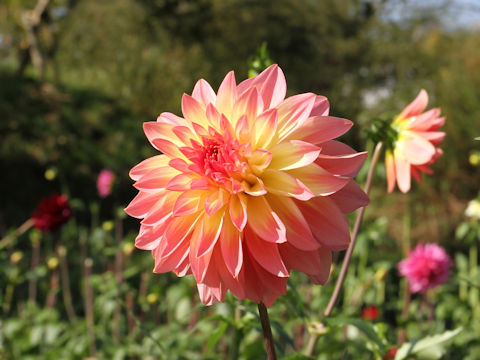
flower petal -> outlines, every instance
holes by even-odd
[[[385,164],[387,180],[387,189],[388,193],[391,193],[394,189],[395,188],[396,176],[395,166],[393,154],[392,154],[391,150],[387,150],[385,154]]]
[[[202,228],[201,235],[198,237],[192,237],[191,244],[191,251],[193,256],[197,257],[201,257],[212,250],[216,243],[220,235],[222,229],[223,223],[223,218],[224,212],[220,211],[210,216],[204,213],[203,217],[198,226]]]
[[[248,218],[248,226],[259,236],[265,241],[277,243],[282,243],[286,241],[286,231],[285,226],[281,221],[278,216],[271,208],[264,196],[254,197],[252,196],[248,198],[247,210]]]
[[[319,243],[314,239],[308,223],[302,213],[293,200],[285,197],[271,196],[266,197],[268,201],[275,210],[281,221],[285,224],[286,230],[287,243],[301,250],[314,250],[319,248]]]
[[[200,205],[204,203],[205,199],[208,195],[205,191],[197,190],[189,190],[180,194],[177,199],[172,210],[173,216],[184,216],[189,215],[196,212],[200,209]]]
[[[220,238],[220,242],[221,252],[226,266],[231,275],[235,278],[237,277],[242,267],[243,263],[242,235],[236,228],[231,221],[228,216],[224,216],[224,221]]]
[[[397,147],[394,152],[394,158],[395,170],[397,182],[399,188],[403,193],[407,193],[410,189],[411,185],[411,177],[410,170],[411,166],[409,162],[405,159],[400,151],[399,152]]]
[[[216,105],[217,110],[227,118],[227,119],[232,120],[231,118],[233,107],[237,98],[237,93],[235,77],[234,72],[230,71],[226,76],[222,82],[220,86],[217,94]]]
[[[289,274],[282,260],[277,244],[263,240],[256,236],[257,235],[247,228],[245,235],[245,241],[251,255],[263,268],[272,274],[279,277],[288,277]]]
[[[412,116],[416,116],[424,111],[428,104],[428,96],[427,92],[423,89],[422,89],[414,100],[403,110],[399,116],[406,119]]]
[[[269,67],[255,77],[244,81],[238,85],[238,89],[239,93],[242,93],[253,87],[257,87],[262,97],[265,108],[273,108],[282,102],[285,99],[287,84],[283,73],[279,66],[275,64]]]
[[[156,273],[160,273],[169,272],[175,269],[182,264],[187,257],[189,253],[189,242],[187,238],[186,238],[176,244],[179,245],[167,256],[163,255],[161,246],[154,249],[152,254],[155,260],[155,266],[153,272]]]
[[[311,199],[314,195],[310,189],[306,187],[303,183],[293,176],[283,171],[272,169],[268,169],[263,172],[262,176],[262,180],[267,190],[273,194],[281,195],[294,197],[300,200],[307,200]]]
[[[435,145],[440,145],[442,142],[446,134],[445,132],[435,131],[416,131],[415,133],[419,136]]]
[[[312,163],[316,160],[320,152],[320,148],[307,142],[296,140],[288,140],[274,146],[270,149],[272,155],[272,160],[269,167],[280,170],[288,170],[303,167]]]
[[[328,197],[333,200],[343,214],[347,214],[352,212],[361,207],[367,206],[370,200],[368,196],[360,187],[354,180],[350,180],[343,188]]]
[[[154,168],[148,172],[143,175],[134,185],[135,188],[141,191],[150,192],[157,192],[162,189],[166,188],[167,184],[176,176],[180,173],[177,170],[169,166],[164,166],[162,167]]]
[[[332,194],[341,189],[349,182],[350,178],[342,176],[334,175],[330,173],[315,163],[300,168],[287,171],[287,173],[298,179],[316,196],[327,196]]]
[[[192,93],[192,97],[198,101],[205,109],[210,103],[215,104],[216,99],[216,95],[214,91],[208,82],[203,79],[199,79],[201,80],[198,80],[194,88]]]
[[[270,165],[272,157],[272,153],[266,150],[262,149],[255,149],[257,150],[253,151],[248,161],[250,168],[255,175],[260,176],[265,169]]]
[[[428,141],[412,132],[404,132],[401,138],[397,142],[397,147],[396,151],[401,151],[405,160],[414,165],[419,165],[423,164],[428,163],[435,154],[435,147]]]
[[[254,148],[268,148],[272,142],[277,132],[278,114],[276,109],[270,109],[261,114],[256,120],[253,126],[252,133]]]
[[[130,203],[124,210],[127,214],[133,217],[138,218],[143,218],[149,212],[152,207],[164,194],[163,192],[156,192],[152,193],[140,191]]]
[[[229,201],[230,197],[226,190],[222,188],[218,188],[210,193],[210,194],[205,200],[205,212],[210,216],[211,216],[219,210]]]
[[[136,181],[140,179],[144,175],[153,170],[161,167],[165,167],[169,164],[170,158],[163,154],[161,155],[157,155],[144,160],[135,166],[130,170],[129,175],[131,179]]]
[[[303,214],[309,225],[316,240],[326,249],[338,251],[346,249],[350,241],[350,233],[347,219],[336,205],[334,201],[327,197],[316,197],[306,202],[296,201],[297,206],[301,209]]]
[[[317,95],[312,109],[310,115],[310,117],[317,116],[328,116],[329,114],[330,105],[328,100],[325,96]]]
[[[176,251],[177,249],[185,239],[189,239],[189,245],[191,240],[189,236],[194,229],[201,228],[201,226],[196,226],[197,223],[202,216],[201,212],[182,217],[174,217],[169,220],[169,223],[165,230],[163,241],[162,239],[163,245],[161,251],[159,255],[166,257]]]
[[[190,189],[190,185],[192,182],[192,177],[186,174],[182,173],[181,173],[172,178],[171,179],[166,186],[166,189],[172,191],[185,191]]]
[[[158,247],[166,227],[167,223],[166,222],[156,226],[145,226],[141,225],[141,228],[139,233],[135,240],[135,246],[140,249],[145,250],[153,250]]]
[[[206,109],[193,97],[183,93],[182,100],[182,112],[185,118],[191,122],[199,125],[205,128],[209,127],[208,126],[208,121],[206,117]]]
[[[180,152],[179,146],[176,145],[170,141],[169,141],[165,139],[155,139],[152,141],[152,145],[158,150],[172,159],[175,158],[180,158],[185,159],[185,157],[181,151]]]
[[[319,165],[324,169],[333,174],[347,176],[352,177],[356,176],[358,172],[361,168],[368,154],[367,152],[355,152],[351,154],[339,155],[328,155],[320,153],[315,163]]]
[[[309,118],[299,127],[288,135],[287,139],[297,139],[317,145],[329,140],[336,138],[346,133],[353,125],[351,121],[346,119],[329,116],[315,116]]]
[[[321,265],[320,270],[321,270],[319,274],[315,275],[309,275],[309,278],[316,284],[324,285],[327,281],[329,277],[331,268],[332,260],[332,255],[331,251],[327,250],[320,249],[319,252],[320,261]]]
[[[310,251],[301,250],[287,242],[287,243],[278,245],[282,258],[287,268],[297,271],[303,272],[307,274],[318,274],[322,272],[323,265],[320,259],[318,248],[316,250]],[[328,266],[330,267],[330,263]]]
[[[441,110],[438,108],[433,108],[421,114],[414,116],[409,119],[408,129],[415,131],[424,131],[428,130],[433,122],[440,116]]]
[[[278,121],[279,135],[280,139],[287,137],[291,132],[302,125],[308,118],[315,102],[316,95],[311,93],[306,93],[293,96],[288,98],[278,105],[277,109],[278,111]]]
[[[152,145],[159,150],[154,142],[154,140],[158,139],[162,139],[167,140],[172,143],[178,146],[183,146],[184,144],[180,138],[172,131],[175,126],[170,124],[157,122],[143,122],[143,129],[145,134]]]
[[[263,110],[263,101],[256,87],[250,89],[245,93],[239,97],[234,106],[233,109],[231,121],[232,125],[235,125],[238,119],[243,116],[246,116],[247,120],[248,127],[250,128],[257,117]]]
[[[246,204],[247,200],[245,196],[241,194],[237,194],[231,196],[229,203],[229,212],[232,222],[239,231],[243,231],[244,228],[247,222],[247,206]]]
[[[162,223],[171,217],[173,210],[174,205],[176,200],[178,196],[178,193],[167,191],[163,195],[157,202],[153,205],[145,216],[141,223],[144,225],[151,226],[157,225]]]

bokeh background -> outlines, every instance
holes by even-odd
[[[359,243],[359,255],[378,249],[375,256],[391,262],[386,268],[391,268],[405,242],[439,242],[452,254],[469,254],[471,242],[465,242],[458,225],[466,221],[464,213],[467,203],[478,195],[480,183],[480,142],[473,139],[480,135],[480,3],[473,0],[438,1],[381,0],[90,0],[1,0],[0,8],[0,238],[29,218],[39,199],[55,191],[68,194],[74,206],[75,224],[62,233],[61,239],[72,252],[78,247],[79,229],[88,229],[94,255],[102,256],[102,244],[112,251],[104,256],[114,257],[117,244],[109,238],[109,227],[101,227],[102,222],[113,220],[135,194],[127,171],[142,159],[155,154],[143,134],[142,122],[154,120],[163,110],[179,114],[181,93],[190,93],[196,80],[203,77],[216,89],[227,72],[234,69],[238,80],[248,77],[248,70],[266,56],[281,67],[286,75],[289,93],[313,92],[329,97],[332,115],[351,119],[356,124],[343,140],[359,151],[372,148],[367,135],[374,118],[392,118],[424,88],[430,94],[430,106],[440,107],[447,118],[443,157],[433,166],[436,175],[428,176],[407,195],[396,193],[387,196],[383,164],[377,170],[364,236],[372,241]],[[100,201],[95,185],[97,175],[102,168],[110,168],[116,175],[113,194]],[[136,251],[129,268],[136,277],[152,265],[149,253]],[[167,276],[156,282],[159,294],[165,294],[167,284],[186,287],[193,302],[197,301],[192,287]],[[138,222],[123,218],[122,227],[125,243],[132,243]],[[28,239],[8,249],[8,255],[18,249],[30,254]],[[374,273],[378,268],[364,255],[359,271],[369,265]],[[394,310],[387,307],[385,317],[394,322]],[[100,260],[99,270],[108,270],[107,260]],[[73,282],[76,294],[81,292],[80,279]],[[22,291],[14,295],[14,303],[22,303]],[[177,311],[171,303],[164,311]],[[108,352],[104,343],[105,359],[115,352]],[[360,183],[364,180],[366,170],[359,174]],[[78,304],[76,309],[82,314],[84,305]],[[365,303],[357,299],[356,310]],[[49,278],[45,267],[45,273],[34,276]],[[449,328],[444,321],[439,329]],[[138,279],[130,282],[136,288]],[[57,317],[65,315],[60,308]],[[192,353],[184,358],[196,358]]]

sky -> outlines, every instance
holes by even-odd
[[[415,12],[429,11],[433,8],[439,12],[443,19],[443,24],[448,28],[480,28],[480,0],[424,0],[420,1],[416,0],[396,0],[390,3],[387,15],[386,16],[397,21],[401,21],[402,17],[406,15],[407,16]]]

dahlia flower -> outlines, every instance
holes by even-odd
[[[428,101],[428,95],[426,91],[422,89],[418,95],[394,120],[391,126],[397,134],[397,138],[392,149],[387,149],[385,159],[388,188],[388,192],[393,192],[396,182],[400,190],[404,193],[409,192],[411,185],[411,175],[420,183],[422,171],[428,174],[434,173],[429,166],[435,162],[442,154],[442,150],[435,146],[440,145],[446,133],[437,130],[444,125],[445,117],[439,117],[441,111],[438,107],[425,111]]]
[[[347,132],[352,125],[349,120],[328,116],[329,104],[325,97],[307,93],[286,98],[286,82],[282,71],[276,64],[256,76],[237,84],[233,72],[228,73],[216,93],[204,79],[197,81],[191,96],[184,93],[182,100],[183,117],[163,112],[155,122],[144,123],[144,131],[152,146],[163,153],[143,161],[129,172],[139,193],[125,210],[131,216],[143,219],[135,243],[138,248],[152,251],[155,262],[154,273],[174,271],[179,277],[193,273],[202,302],[208,304],[223,300],[228,289],[237,297],[271,305],[279,295],[285,293],[290,270],[305,272],[314,283],[323,284],[329,276],[332,250],[344,250],[350,242],[349,226],[345,214],[367,204],[369,198],[352,179],[360,168],[366,156],[333,139]]]
[[[398,269],[401,275],[406,277],[411,292],[419,292],[423,293],[444,283],[449,279],[449,269],[452,264],[452,261],[444,249],[435,243],[428,243],[426,244],[419,244],[414,250],[409,253],[409,256],[398,264]]]
[[[97,178],[97,190],[100,197],[104,198],[108,196],[111,192],[114,180],[115,180],[115,176],[113,172],[107,169],[103,169],[99,174]]]
[[[44,198],[38,203],[37,207],[32,216],[34,227],[43,232],[48,232],[55,231],[68,221],[71,215],[71,209],[66,195],[51,194],[51,196]]]

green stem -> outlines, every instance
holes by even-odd
[[[358,211],[351,238],[351,241],[347,250],[343,264],[332,295],[326,309],[323,314],[324,318],[330,316],[336,303],[341,291],[351,259],[360,227],[366,207],[362,207]],[[378,162],[383,146],[383,142],[378,142],[373,153],[368,173],[365,188],[365,193],[368,195],[370,191],[376,166]],[[318,338],[318,334],[313,333],[308,343],[306,351],[306,356],[311,356]]]

